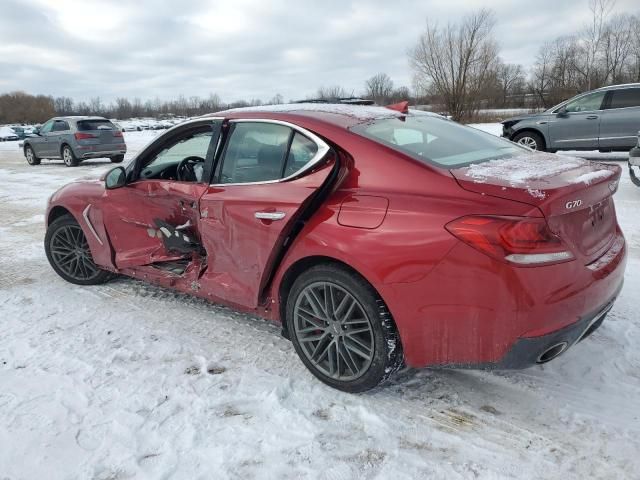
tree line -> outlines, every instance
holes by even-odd
[[[546,108],[576,94],[610,84],[640,82],[640,14],[614,13],[615,0],[588,0],[590,21],[570,34],[559,37],[542,45],[531,67],[503,62],[494,32],[496,22],[493,10],[482,9],[472,13],[458,22],[443,26],[428,20],[425,29],[408,53],[414,81],[412,87],[396,86],[390,76],[382,71],[366,80],[361,91],[349,91],[338,85],[321,87],[307,98],[331,101],[341,98],[362,97],[383,105],[408,99],[413,104],[421,104],[461,121],[474,120],[482,108]],[[121,97],[105,104],[98,96],[86,101],[76,101],[68,97],[36,96],[21,92],[0,95],[0,123],[37,123],[56,115],[97,115],[122,119],[142,117],[194,116],[230,108],[284,103],[284,98],[278,93],[265,102],[259,99],[226,103],[214,92],[205,98],[183,95],[171,100],[144,100]]]
[[[472,119],[481,108],[527,107],[532,108],[548,108],[574,95],[607,85],[640,82],[640,14],[614,13],[615,0],[589,0],[590,21],[570,34],[559,37],[542,45],[529,72],[521,64],[507,64],[500,58],[500,49],[494,34],[495,16],[492,10],[482,9],[465,17],[459,23],[442,26],[428,21],[426,29],[408,54],[414,72],[415,88],[431,95],[432,103],[440,103],[444,111],[461,121]]]

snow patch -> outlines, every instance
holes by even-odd
[[[527,191],[531,196],[535,198],[542,199],[546,198],[546,195],[544,191],[537,189],[528,188]]]
[[[289,104],[247,107],[227,110],[219,113],[234,113],[261,112],[268,113],[272,112],[279,113],[291,113],[301,111],[311,111],[349,116],[362,120],[371,120],[381,118],[396,118],[404,115],[400,112],[383,107],[377,106],[351,105],[343,104],[297,103],[299,104]]]
[[[497,178],[507,180],[511,186],[526,186],[528,181],[555,175],[577,168],[588,165],[586,161],[582,159],[546,153],[526,153],[513,157],[494,160],[477,164],[470,165],[466,172],[466,176],[471,177],[475,183],[484,183],[490,178]]]
[[[575,179],[575,183],[579,183],[581,182],[589,185],[598,179],[602,178],[606,178],[610,177],[613,173],[609,170],[600,170],[592,172],[586,173],[579,176]]]

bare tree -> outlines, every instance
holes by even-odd
[[[538,104],[545,107],[548,107],[547,98],[552,82],[552,71],[553,67],[552,62],[552,55],[549,42],[541,47],[538,54],[534,65],[531,72],[530,89],[536,96],[538,99]]]
[[[604,75],[604,82],[616,84],[624,81],[624,68],[631,59],[631,52],[634,46],[633,32],[635,19],[632,15],[621,14],[613,17],[606,25],[603,35],[602,44]]]
[[[416,78],[417,85],[431,91],[441,97],[449,114],[456,120],[463,120],[472,117],[479,109],[483,94],[494,75],[498,60],[498,49],[493,36],[494,18],[493,12],[484,8],[464,18],[458,25],[450,24],[443,28],[434,23],[429,22],[426,29],[409,55]]]
[[[332,86],[324,86],[320,87],[317,91],[316,98],[320,100],[333,101],[343,98],[354,96],[342,87],[337,85]]]
[[[379,73],[369,78],[365,83],[365,97],[374,100],[375,103],[383,105],[389,102],[393,94],[394,87],[393,82],[389,76],[385,73]]]
[[[499,64],[496,70],[496,81],[500,94],[500,104],[502,108],[506,107],[509,97],[524,89],[525,78],[522,66],[518,64],[509,64],[499,63]]]
[[[590,22],[583,30],[579,39],[579,44],[581,48],[581,52],[576,58],[575,68],[582,77],[582,85],[584,89],[591,90],[594,83],[598,81],[594,76],[600,50],[607,20],[615,4],[615,0],[589,0],[589,9],[591,13],[591,18]]]

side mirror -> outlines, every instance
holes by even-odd
[[[122,187],[126,185],[126,171],[124,167],[120,166],[114,168],[107,173],[105,177],[105,189],[114,189]]]
[[[568,116],[568,112],[567,111],[566,106],[563,106],[556,112],[558,117],[566,117]]]
[[[37,128],[33,129],[33,134],[39,136],[40,136],[40,128]]]

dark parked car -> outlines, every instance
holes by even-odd
[[[637,133],[640,129],[640,83],[623,85],[609,86],[576,96],[542,113],[515,117],[502,122],[504,137],[533,149],[549,151],[567,150],[629,151],[635,145]]]
[[[104,283],[116,273],[135,277],[279,322],[307,368],[323,382],[351,393],[370,389],[391,376],[403,365],[517,368],[548,362],[598,329],[622,287],[626,258],[625,240],[618,225],[613,200],[622,168],[540,153],[435,115],[366,106],[319,104],[298,104],[226,111],[184,122],[155,139],[125,168],[120,165],[103,176],[103,181],[78,181],[61,188],[49,199],[45,250],[53,269],[65,280],[82,285]]]
[[[24,142],[23,149],[26,160],[31,165],[39,165],[42,158],[55,159],[62,159],[67,167],[77,166],[82,160],[93,158],[110,158],[113,163],[119,163],[123,161],[126,150],[126,146],[122,131],[107,119],[100,117],[76,116],[56,117],[44,123],[41,128],[34,131],[35,135],[27,137]]]

